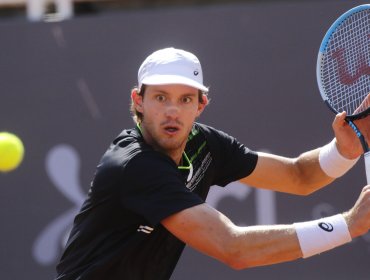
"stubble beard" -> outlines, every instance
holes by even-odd
[[[186,145],[187,139],[188,139],[188,135],[190,132],[184,135],[185,136],[180,135],[176,136],[169,136],[167,135],[163,136],[160,132],[156,132],[156,130],[152,125],[147,123],[146,126],[146,132],[150,138],[150,143],[149,143],[154,149],[162,152],[170,156],[172,155],[176,155],[178,153],[182,153]],[[157,131],[160,131],[160,127],[159,130]]]
[[[152,134],[153,144],[154,148],[168,155],[170,155],[178,153],[182,153],[184,149],[186,144],[187,138],[186,136],[179,138],[181,137],[169,137],[167,136],[162,138],[161,136],[154,136],[154,138]]]

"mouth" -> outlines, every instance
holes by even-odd
[[[175,125],[166,125],[165,127],[164,125],[164,130],[167,134],[172,135],[176,134],[180,129],[180,127]]]

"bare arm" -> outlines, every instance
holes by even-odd
[[[163,226],[181,240],[195,249],[224,263],[235,269],[239,269],[267,265],[295,260],[303,256],[294,225],[279,225],[259,226],[239,227],[234,224],[224,215],[206,204],[202,204],[184,210],[170,216],[162,221]],[[343,214],[347,224],[350,235],[354,238],[367,233],[370,227],[370,185],[364,187],[358,199],[352,208],[347,212]]]
[[[311,193],[332,182],[335,179],[326,175],[321,168],[318,159],[320,148],[304,153],[296,158],[288,158],[266,153],[258,153],[259,156],[257,166],[251,175],[240,180],[242,182],[248,185],[256,187],[268,189],[276,191],[302,195],[306,195]]]
[[[252,186],[278,191],[302,195],[307,195],[331,183],[335,179],[326,175],[322,170],[319,163],[319,155],[321,147],[316,149],[309,151],[300,155],[296,158],[290,158],[264,153],[259,153],[259,157],[257,165],[255,169],[251,175],[240,181]],[[339,152],[342,156],[348,159],[354,159],[360,156],[363,151],[360,142],[354,132],[345,121],[346,113],[340,113],[335,118],[332,125],[336,139],[336,145]],[[369,139],[370,133],[370,128],[369,123],[370,117],[357,121],[357,124],[361,129],[367,139]]]
[[[366,185],[362,190],[358,199],[355,204],[348,212],[344,213],[344,216],[346,220],[350,233],[353,238],[366,234],[369,230],[370,226],[370,185]]]
[[[261,226],[239,227],[235,225],[224,215],[206,204],[202,204],[197,206],[184,210],[165,219],[162,223],[168,230],[178,238],[195,249],[203,253],[219,260],[235,269],[241,269],[250,267],[266,265],[293,260],[302,256],[297,237],[293,225],[287,225]]]

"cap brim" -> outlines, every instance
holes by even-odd
[[[143,79],[140,84],[153,85],[157,85],[176,84],[180,84],[190,86],[205,92],[208,92],[208,88],[206,87],[202,84],[195,81],[191,79],[186,78],[182,76],[170,75],[153,75]]]

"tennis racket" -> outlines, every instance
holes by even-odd
[[[365,164],[367,183],[370,184],[370,154],[368,145],[363,135],[353,121],[367,116],[370,112],[370,8],[370,4],[365,4],[353,8],[343,14],[334,22],[325,35],[320,46],[317,62],[317,80],[321,96],[330,109],[335,113],[346,111],[347,113],[346,121],[355,132],[360,141],[364,151]]]

